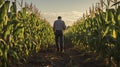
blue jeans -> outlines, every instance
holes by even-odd
[[[62,53],[63,49],[63,32],[60,30],[56,30],[55,34],[55,38],[57,51],[61,51]]]

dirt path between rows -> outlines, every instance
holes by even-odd
[[[101,59],[96,59],[97,56],[96,55],[91,53],[87,53],[83,51],[80,51],[74,48],[70,48],[66,49],[64,53],[56,52],[54,46],[53,48],[47,49],[43,49],[37,53],[34,53],[30,56],[28,58],[26,61],[27,62],[22,62],[19,64],[11,66],[14,67],[108,67],[103,63],[105,62]]]

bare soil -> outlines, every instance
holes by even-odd
[[[56,50],[54,46],[51,47],[47,49],[42,49],[37,53],[32,53],[29,57],[28,56],[26,61],[22,61],[16,64],[14,64],[10,67],[107,67],[105,64],[103,59],[98,57],[99,56],[93,53],[88,52],[90,53],[88,53],[84,51],[81,51],[77,49],[72,47],[70,48],[65,48],[65,51],[61,53],[62,52],[56,52]]]

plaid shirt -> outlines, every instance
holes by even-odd
[[[65,30],[66,29],[66,25],[65,25],[64,21],[63,21],[60,19],[59,19],[55,21],[53,27],[54,30]]]

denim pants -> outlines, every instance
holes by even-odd
[[[61,51],[62,53],[63,49],[63,32],[60,30],[56,30],[55,34],[55,38],[57,51]]]

